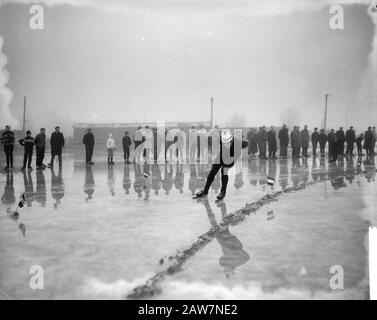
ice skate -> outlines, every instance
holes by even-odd
[[[196,194],[193,198],[194,199],[198,199],[207,198],[208,194],[209,193],[205,192],[205,190],[202,190],[197,193]]]
[[[219,203],[225,198],[226,193],[225,191],[221,191],[219,195],[216,197],[218,199],[214,202]]]

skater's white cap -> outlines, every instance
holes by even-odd
[[[233,135],[230,129],[223,129],[221,133],[221,139],[222,143],[228,143],[232,141],[233,137]]]

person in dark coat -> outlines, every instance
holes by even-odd
[[[257,139],[258,141],[259,156],[261,159],[265,159],[267,158],[266,153],[267,138],[267,134],[265,130],[265,127],[260,127],[259,130]]]
[[[52,133],[50,141],[51,149],[51,156],[50,167],[53,167],[54,163],[55,156],[58,156],[59,163],[59,167],[63,166],[62,165],[62,150],[65,144],[65,140],[63,135],[60,131],[60,127],[58,126],[56,127],[55,128],[55,132]]]
[[[362,147],[362,142],[364,138],[364,134],[362,133],[357,137],[356,142],[358,153],[358,157],[363,156]]]
[[[340,127],[338,131],[336,133],[336,139],[337,137],[336,145],[337,153],[338,157],[340,154],[343,158],[344,152],[345,134],[343,130],[343,127]]]
[[[130,153],[131,139],[128,131],[126,131],[124,136],[122,140],[123,149],[124,153],[124,160],[126,164],[130,164],[131,162],[129,161]],[[155,142],[155,147],[156,149],[157,145]]]
[[[301,140],[301,135],[298,126],[295,126],[293,131],[291,133],[291,140],[292,154],[292,158],[300,158]]]
[[[356,140],[356,135],[354,130],[352,126],[346,131],[345,139],[347,144],[346,154],[351,157],[354,156],[353,152],[354,148],[354,144]]]
[[[337,157],[337,153],[336,144],[337,138],[334,129],[331,129],[331,130],[328,135],[329,151],[329,161],[336,161]]]
[[[327,140],[327,136],[324,129],[321,129],[319,135],[319,141],[321,157],[324,157],[325,155],[325,148]]]
[[[302,157],[307,158],[308,156],[308,152],[307,152],[309,145],[310,140],[310,136],[309,132],[307,128],[307,125],[305,125],[303,130],[300,132],[301,136]]]
[[[313,157],[317,157],[317,156],[316,152],[319,140],[319,134],[317,126],[315,129],[314,127],[314,131],[311,136],[311,137],[313,152]]]
[[[373,146],[374,139],[373,132],[371,127],[368,127],[368,130],[365,132],[364,137],[364,148],[366,151],[368,156],[374,153],[374,145]]]
[[[272,125],[271,128],[267,135],[268,139],[269,157],[271,159],[276,159],[277,144],[276,133],[275,129]]]
[[[218,200],[222,200],[225,196],[228,182],[229,179],[228,174],[229,169],[234,166],[235,162],[239,160],[242,156],[242,149],[248,147],[248,142],[240,138],[240,144],[237,143],[236,146],[241,146],[240,150],[236,150],[239,148],[235,148],[235,138],[230,130],[223,130],[221,134],[220,147],[220,151],[218,155],[214,161],[211,170],[208,175],[204,189],[197,193],[196,196],[198,198],[202,197],[206,197],[213,181],[217,173],[221,168],[221,189],[220,193],[217,197]]]
[[[15,138],[14,133],[9,125],[8,124],[5,128],[5,132],[4,130],[1,137],[1,144],[3,145],[5,156],[6,154],[6,165],[5,169],[13,169],[13,154]]]
[[[23,166],[21,170],[25,170],[26,166],[26,164],[28,165],[28,169],[31,170],[32,169],[31,165],[33,152],[35,142],[33,136],[32,138],[31,133],[29,129],[26,133],[26,137],[19,140],[20,146],[21,144],[24,148],[24,155]]]
[[[247,133],[248,147],[248,153],[249,157],[254,157],[257,152],[258,154],[258,145],[257,134],[256,129],[250,128],[249,132]]]
[[[36,155],[36,167],[38,170],[43,169],[46,167],[43,163],[44,158],[45,154],[46,144],[46,139],[45,128],[41,128],[40,131],[40,133],[35,137]]]
[[[287,126],[284,123],[283,126],[279,131],[278,137],[280,142],[280,157],[284,157],[283,158],[287,157],[287,150],[289,142],[289,134]]]
[[[86,164],[89,165],[93,165],[94,163],[92,160],[93,153],[95,142],[95,138],[91,128],[88,128],[86,133],[83,138],[83,144],[85,145],[86,155]]]

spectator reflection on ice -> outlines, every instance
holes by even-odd
[[[160,165],[156,163],[155,162],[152,166],[151,171],[152,169],[152,188],[154,191],[155,195],[159,195],[159,191],[161,188],[162,182],[162,178],[161,174]]]
[[[84,193],[87,195],[85,199],[87,202],[93,198],[93,195],[95,191],[95,182],[93,174],[92,167],[90,166],[86,166],[85,179],[84,189]]]
[[[251,186],[252,186],[256,187],[258,183],[258,179],[256,174],[258,169],[257,166],[257,160],[253,158],[251,158],[248,164],[248,174],[251,178],[249,182]]]
[[[283,190],[284,190],[287,188],[288,184],[288,160],[285,158],[279,160],[280,169],[279,178],[279,182]]]
[[[142,198],[142,194],[144,182],[144,179],[143,172],[142,172],[140,164],[136,163],[135,165],[134,163],[134,171],[135,177],[133,187],[134,185],[134,190],[137,194],[138,198],[140,199]]]
[[[62,167],[59,166],[58,172],[57,176],[56,174],[53,167],[50,168],[51,172],[51,193],[52,197],[55,201],[54,205],[54,209],[58,209],[59,204],[61,203],[61,199],[63,199],[65,194],[65,188],[62,176]]]
[[[375,164],[374,157],[373,155],[368,155],[365,160],[364,163],[364,176],[366,179],[368,183],[375,181],[376,172],[376,168]]]
[[[176,172],[174,180],[174,185],[177,190],[179,190],[180,193],[183,193],[184,181],[184,177],[183,168],[182,164],[177,164],[176,168]]]
[[[346,180],[350,183],[348,184],[352,184],[353,181],[355,177],[355,171],[353,157],[350,157],[349,160],[346,160]]]
[[[196,167],[194,164],[190,164],[190,172],[189,185],[189,189],[191,192],[192,196],[194,196],[195,195],[198,188],[197,183],[197,176]],[[215,179],[216,181],[216,178]],[[213,187],[213,184],[212,185]]]
[[[31,174],[31,170],[26,172],[26,169],[23,173],[24,188],[25,192],[24,192],[26,204],[27,204],[27,207],[31,207],[34,200],[34,189],[33,182]]]
[[[130,174],[130,169],[129,165],[125,165],[124,167],[123,178],[123,188],[124,190],[126,195],[130,194],[129,193],[129,189],[131,188],[132,184]]]
[[[235,269],[246,263],[250,258],[247,252],[243,248],[241,241],[229,231],[229,225],[222,225],[216,233],[216,238],[222,249],[223,255],[220,257],[219,262],[220,266],[223,267],[224,271],[226,277],[229,278],[235,273]],[[208,199],[201,200],[204,205],[210,222],[213,227],[219,227],[215,215],[210,206]],[[227,214],[226,206],[225,202],[222,202],[217,205],[221,210],[223,222]]]
[[[347,187],[347,186],[344,180],[345,176],[344,167],[343,168],[343,163],[339,162],[339,165],[334,162],[330,162],[329,166],[329,170],[328,174],[330,179],[331,184],[334,190],[337,190],[341,188]]]
[[[172,164],[165,164],[164,177],[163,181],[162,182],[162,186],[165,191],[165,195],[169,195],[171,188],[172,190],[173,182],[173,168]]]
[[[308,183],[309,179],[310,172],[309,171],[309,167],[308,163],[307,158],[303,158],[302,161],[303,163],[301,173],[302,171],[302,183],[306,185]]]
[[[45,178],[43,170],[37,170],[36,175],[36,181],[37,185],[36,186],[36,194],[35,199],[41,206],[42,207],[46,207],[46,185]]]
[[[326,165],[325,158],[323,157],[321,157],[320,162],[320,171],[319,178],[321,182],[322,180],[322,182],[326,180],[327,173],[326,172]]]
[[[300,159],[296,158],[293,158],[292,161],[291,174],[291,178],[293,186],[297,186],[300,182],[301,178],[300,177],[300,172],[301,166]]]
[[[318,158],[314,157],[312,163],[312,167],[311,172],[312,180],[314,181],[318,181],[320,177],[320,171],[317,167],[317,159]]]
[[[143,166],[143,178],[144,176],[143,190],[145,195],[144,200],[149,200],[150,193],[151,187],[151,182],[150,167],[150,163],[149,165],[146,161]]]
[[[114,190],[115,184],[115,179],[116,179],[114,174],[114,170],[112,165],[109,165],[108,168],[108,172],[107,183],[111,196],[115,197],[115,188]]]
[[[6,174],[6,183],[4,187],[4,191],[2,196],[1,199],[2,203],[6,206],[7,210],[7,212],[9,212],[15,204],[16,200],[15,196],[15,192],[13,182],[13,172],[9,170]]]

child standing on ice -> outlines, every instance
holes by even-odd
[[[29,129],[26,133],[26,137],[23,138],[19,140],[19,142],[24,148],[24,157],[22,171],[26,169],[26,165],[28,165],[28,169],[31,170],[32,170],[31,164],[32,160],[33,150],[35,142],[33,136],[32,138],[31,133]]]
[[[235,139],[232,133],[229,129],[226,129],[221,131],[220,150],[213,164],[211,170],[208,175],[205,187],[204,189],[196,194],[196,198],[207,197],[209,189],[217,173],[221,168],[221,189],[220,194],[216,197],[219,201],[225,198],[228,181],[229,179],[228,174],[228,170],[233,167],[235,162],[241,158],[242,154],[242,149],[237,147],[235,151]],[[242,148],[246,148],[248,146],[248,142],[242,139],[239,144]],[[230,159],[224,159],[224,155],[228,157]]]
[[[106,145],[108,153],[108,164],[110,165],[114,165],[113,158],[114,152],[116,149],[115,141],[112,134],[110,133],[106,143]]]

